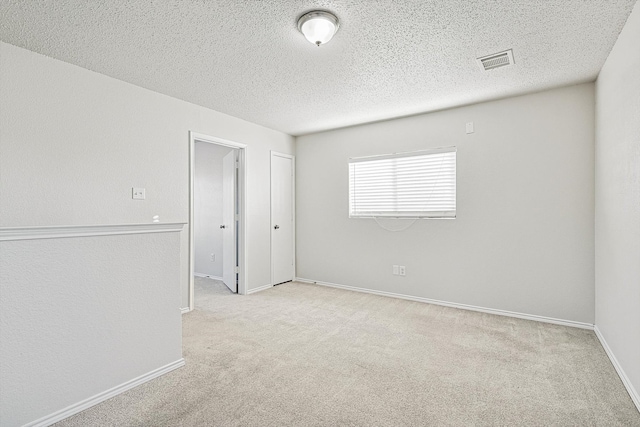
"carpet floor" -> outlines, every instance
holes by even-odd
[[[57,424],[61,427],[85,426],[640,426],[640,415],[592,331],[499,316],[312,285],[288,283],[252,295],[240,296],[231,293],[220,282],[198,278],[196,282],[196,310],[183,316],[184,350],[186,366],[117,396]]]

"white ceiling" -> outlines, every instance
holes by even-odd
[[[595,79],[634,5],[635,0],[379,0],[267,0],[172,0],[70,0],[58,1],[4,0],[0,1],[1,40],[162,93],[295,135],[430,111]],[[302,13],[318,8],[334,12],[342,26],[331,42],[319,48],[311,44],[297,31],[296,20]],[[517,64],[483,73],[474,59],[512,47]]]

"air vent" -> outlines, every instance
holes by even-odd
[[[514,64],[513,53],[511,49],[505,51],[489,55],[483,57],[477,58],[478,63],[482,69],[482,70],[486,71],[497,68]]]

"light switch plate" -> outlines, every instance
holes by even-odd
[[[145,188],[132,188],[132,199],[139,200],[144,200],[145,198]]]
[[[474,133],[474,124],[473,122],[469,122],[467,123],[466,124],[466,133],[469,134]]]

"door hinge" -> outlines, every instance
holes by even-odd
[[[239,273],[239,267],[237,266],[234,267],[234,272],[237,273]]]

